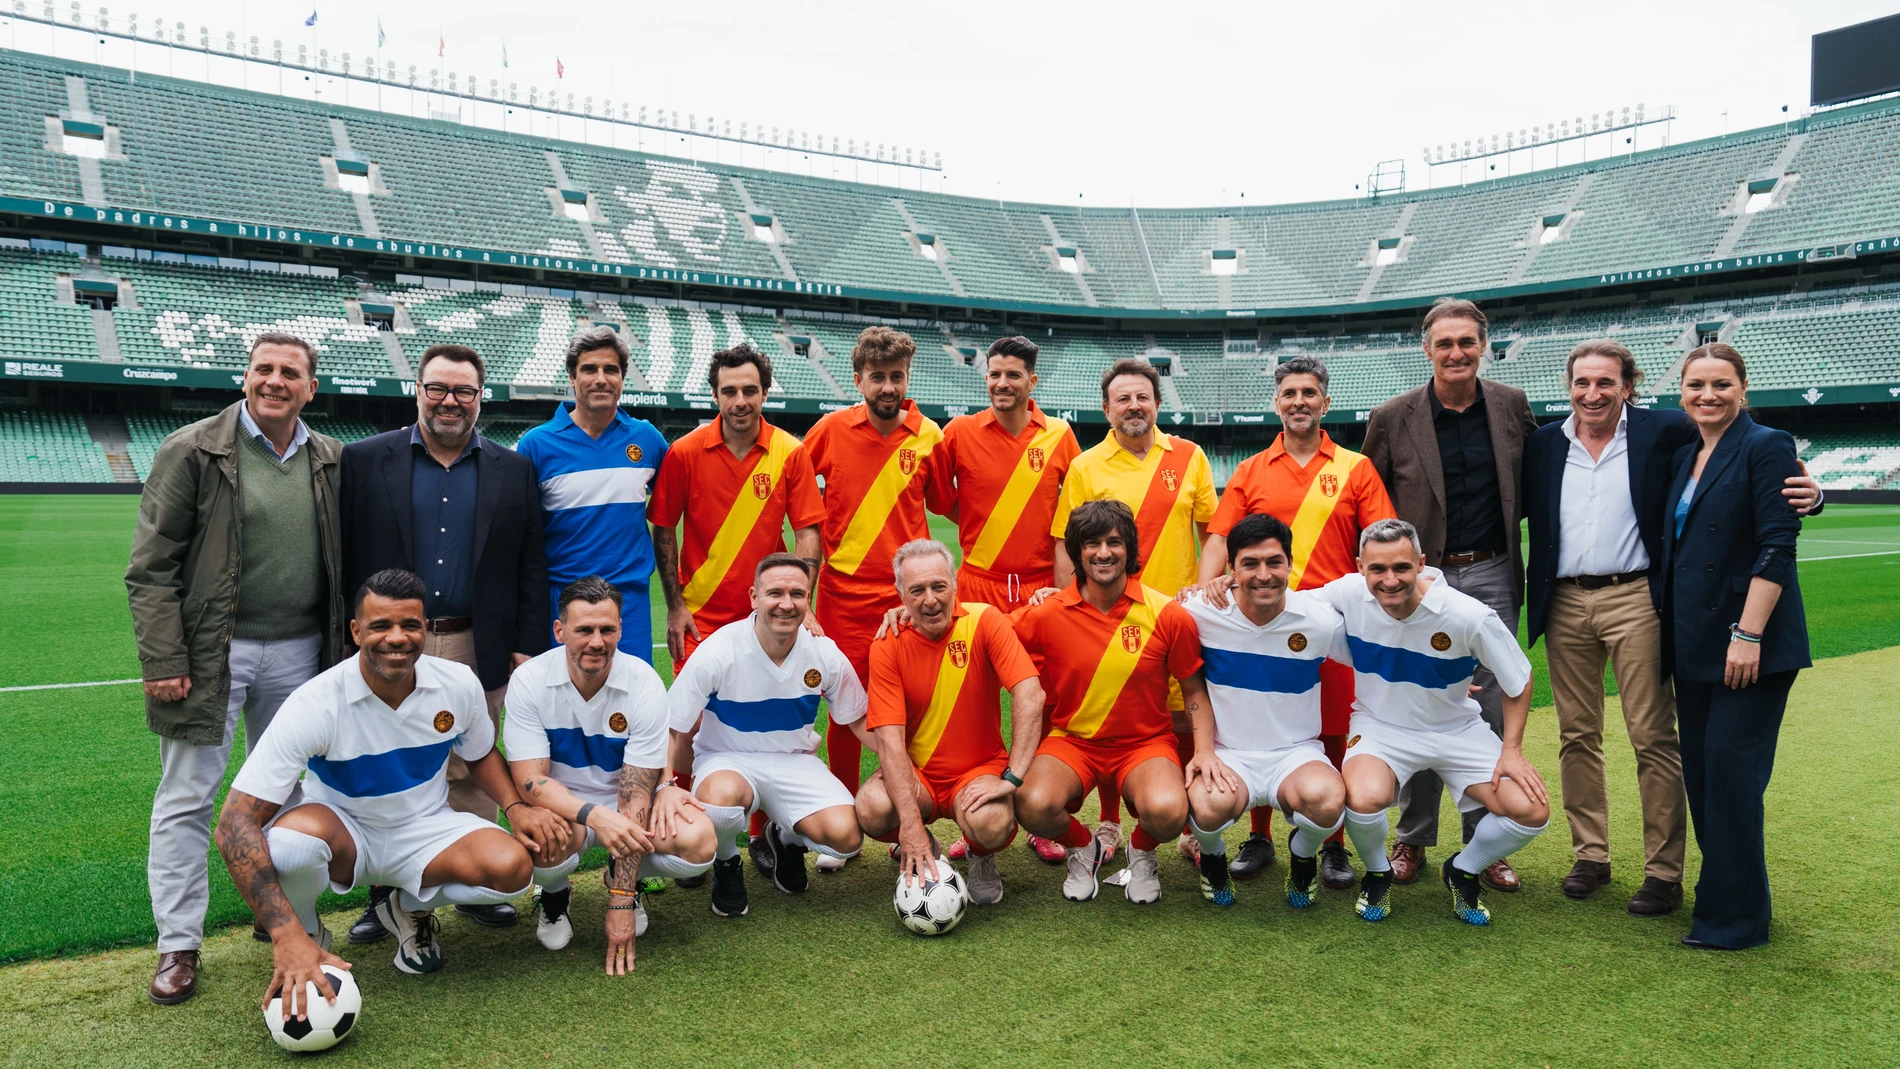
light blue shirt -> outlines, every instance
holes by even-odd
[[[1680,539],[1691,505],[1698,479],[1692,477],[1687,483],[1674,512],[1676,539]]]
[[[288,462],[308,440],[309,434],[307,427],[301,419],[297,419],[292,439],[286,452],[279,453],[270,439],[261,429],[250,413],[247,399],[240,407],[240,422],[245,431],[265,445],[280,462]]]

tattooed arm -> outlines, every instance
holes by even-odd
[[[621,976],[634,969],[636,956],[635,940],[636,922],[633,897],[638,887],[640,865],[654,844],[645,830],[650,818],[656,784],[660,782],[661,770],[630,765],[621,767],[617,811],[611,814],[638,832],[637,848],[611,858],[603,874],[609,896],[605,916],[606,951],[605,970],[608,976]],[[604,811],[595,809],[594,814],[598,818]]]
[[[655,556],[655,574],[659,580],[667,609],[667,642],[670,655],[675,663],[685,658],[685,636],[690,633],[695,642],[702,638],[683,597],[679,573],[679,555],[675,529],[654,524],[650,527]]]
[[[267,1009],[271,998],[283,992],[287,1017],[306,1017],[305,983],[315,983],[318,994],[333,1003],[336,993],[320,968],[325,963],[349,969],[349,963],[320,949],[305,930],[282,889],[271,858],[265,828],[280,809],[279,804],[267,802],[239,790],[230,791],[217,821],[216,842],[234,883],[259,922],[270,934],[273,947],[273,974],[261,1005]]]
[[[1191,723],[1194,743],[1194,756],[1184,767],[1184,782],[1190,789],[1196,776],[1205,777],[1211,790],[1229,792],[1244,791],[1244,786],[1235,773],[1215,755],[1214,717],[1203,671],[1197,671],[1179,680],[1184,702],[1184,711]]]
[[[585,803],[564,785],[549,775],[550,759],[541,758],[510,761],[509,766],[524,800],[534,807],[545,809],[571,824],[579,824],[578,815]],[[617,857],[633,852],[645,853],[651,846],[643,825],[629,821],[614,809],[597,806],[589,812],[585,827],[593,830],[600,843]],[[558,857],[546,852],[538,856],[551,865],[579,849],[581,842],[577,839],[564,844]]]

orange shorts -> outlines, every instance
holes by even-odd
[[[975,569],[966,565],[957,572],[957,595],[960,602],[977,602],[989,605],[1009,613],[1026,605],[1030,596],[1043,586],[1052,585],[1052,577],[1046,572],[1033,575],[1016,575]]]
[[[925,820],[955,819],[955,798],[972,781],[985,775],[999,777],[1008,769],[1008,755],[1004,753],[975,765],[953,778],[934,778],[918,771],[917,778],[932,799],[933,811]]]
[[[842,581],[826,572],[821,574],[816,615],[825,636],[833,640],[864,682],[868,673],[870,645],[887,612],[901,603],[893,584],[888,582],[874,585]]]
[[[1182,768],[1176,739],[1172,733],[1153,739],[1129,742],[1101,743],[1072,736],[1052,733],[1043,739],[1037,752],[1039,756],[1049,756],[1063,763],[1072,770],[1084,786],[1084,794],[1099,783],[1110,782],[1118,792],[1122,792],[1126,777],[1136,768],[1150,759],[1163,758],[1177,769]],[[1078,797],[1070,805],[1070,812],[1078,810],[1082,799]]]
[[[1320,666],[1322,735],[1346,735],[1349,731],[1353,704],[1355,697],[1354,669],[1327,658]]]

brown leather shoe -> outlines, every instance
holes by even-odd
[[[196,994],[197,974],[200,957],[198,949],[163,953],[159,957],[158,965],[148,993],[152,1002],[159,1005],[172,1005],[184,1002]]]
[[[1638,891],[1628,903],[1627,912],[1634,916],[1661,916],[1673,912],[1683,901],[1683,890],[1681,882],[1672,882],[1652,877],[1646,877]]]
[[[1409,843],[1395,842],[1387,854],[1395,883],[1403,885],[1414,883],[1419,877],[1420,872],[1426,863],[1426,856],[1423,848]]]
[[[1562,882],[1561,889],[1565,896],[1575,899],[1587,899],[1595,895],[1599,889],[1611,881],[1611,868],[1608,862],[1597,862],[1578,860]]]
[[[1521,886],[1519,878],[1507,861],[1501,859],[1494,862],[1484,870],[1480,877],[1484,885],[1493,890],[1504,893],[1513,893],[1518,891]]]

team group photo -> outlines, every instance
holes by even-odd
[[[1900,254],[1900,197],[1900,15],[1850,3],[1773,21],[1804,62],[1810,105],[1741,134],[1638,107],[1428,149],[1306,205],[1289,178],[1260,206],[1227,189],[1182,195],[1238,208],[1134,209],[951,182],[940,156],[626,104],[560,97],[594,53],[576,48],[548,91],[384,64],[385,22],[413,37],[414,13],[314,10],[274,46],[28,3],[3,13],[0,83],[20,107],[0,182],[0,569],[15,600],[4,635],[0,797],[26,826],[0,873],[20,909],[0,945],[7,1065],[533,1063],[1094,1064],[1875,1065],[1900,1060],[1895,915],[1880,862],[1900,846],[1888,769],[1900,756]],[[213,128],[263,144],[275,124],[280,147],[208,165]],[[377,49],[310,58],[331,20]]]

